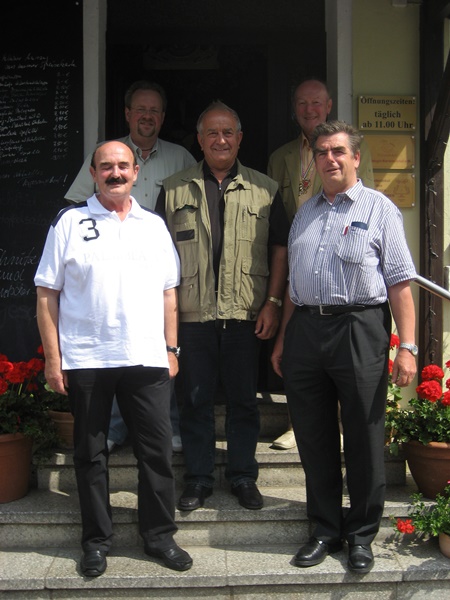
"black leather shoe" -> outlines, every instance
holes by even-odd
[[[349,545],[349,549],[348,566],[351,571],[361,573],[365,573],[369,572],[372,568],[374,564],[374,558],[372,550],[370,544],[368,545]]]
[[[105,571],[107,566],[106,555],[106,551],[96,550],[92,550],[84,553],[81,559],[80,568],[82,574],[88,577],[96,577],[102,575]]]
[[[202,507],[206,498],[212,495],[212,488],[207,487],[200,484],[188,484],[179,499],[177,507],[182,511],[191,511]]]
[[[246,481],[236,486],[232,487],[232,493],[238,497],[239,503],[242,506],[246,508],[255,510],[263,508],[263,499],[254,481]]]
[[[342,542],[328,543],[313,537],[309,542],[300,548],[294,558],[294,565],[301,567],[308,567],[317,565],[323,562],[328,554],[336,553],[342,549]]]
[[[168,568],[179,571],[184,571],[188,570],[192,567],[193,561],[189,554],[185,551],[181,549],[178,545],[175,544],[168,549],[164,550],[145,548],[145,553],[150,556],[161,559]]]

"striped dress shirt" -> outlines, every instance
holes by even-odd
[[[331,204],[322,192],[308,200],[298,211],[291,227],[288,244],[290,292],[291,300],[298,305],[328,305],[361,304],[373,305],[383,303],[387,300],[387,288],[403,281],[414,279],[416,272],[405,237],[402,215],[396,206],[382,193],[363,186],[361,180],[344,193],[337,195]]]

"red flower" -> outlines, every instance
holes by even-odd
[[[415,527],[412,523],[412,519],[407,519],[403,520],[399,518],[398,517],[396,526],[398,531],[403,534],[409,533],[413,533],[415,531]]]
[[[0,373],[2,373],[6,374],[13,370],[15,368],[14,367],[13,363],[9,362],[6,356],[5,358],[4,355],[0,355]]]
[[[8,390],[8,383],[2,378],[0,378],[0,396]]]
[[[445,365],[447,368],[450,368],[450,360],[446,362]]]
[[[440,384],[434,380],[429,381],[425,381],[419,385],[416,389],[419,398],[423,399],[427,399],[432,402],[436,402],[442,395],[442,388]]]
[[[441,367],[431,364],[424,367],[421,374],[422,381],[438,380],[442,380],[444,376],[444,373]]]
[[[393,365],[393,360],[391,359],[389,359],[388,366],[388,373],[390,374],[392,373]]]
[[[450,391],[446,391],[448,392],[445,392],[441,400],[442,405],[446,406],[450,406]]]
[[[35,375],[39,373],[44,370],[45,366],[44,360],[42,359],[36,358],[32,358],[27,362],[27,366],[30,371],[30,375]]]
[[[391,333],[390,342],[390,347],[391,349],[398,348],[400,343],[399,337],[396,335]]]

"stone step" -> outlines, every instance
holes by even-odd
[[[96,578],[83,578],[78,571],[80,548],[66,545],[56,547],[3,550],[0,557],[0,597],[5,600],[24,599],[44,600],[57,598],[98,600],[108,598],[135,600],[150,598],[154,600],[182,599],[195,600],[279,600],[310,599],[325,600],[338,599],[371,600],[375,598],[386,599],[443,600],[450,597],[450,578],[449,561],[440,554],[436,539],[414,543],[400,543],[387,539],[379,539],[373,544],[375,564],[371,572],[364,575],[351,574],[346,567],[347,549],[326,558],[324,562],[316,567],[301,569],[294,566],[291,561],[299,545],[271,543],[268,539],[265,545],[229,546],[223,543],[215,545],[186,547],[195,561],[192,569],[183,573],[170,571],[157,561],[146,557],[139,548],[114,547],[108,558],[108,568],[103,576]]]
[[[207,499],[204,508],[189,512],[176,511],[176,521],[179,528],[176,539],[180,545],[195,546],[245,545],[266,544],[269,539],[272,544],[297,544],[307,540],[310,534],[306,514],[305,488],[301,485],[278,487],[260,485],[264,500],[263,510],[248,510],[241,507],[228,488],[215,488],[213,495]],[[0,548],[28,547],[77,546],[81,536],[81,524],[76,490],[66,493],[33,489],[26,497],[14,502],[0,505]],[[111,494],[115,537],[114,545],[118,547],[142,546],[137,527],[137,498],[136,493],[121,491]],[[392,532],[391,515],[402,517],[406,516],[410,495],[416,488],[409,476],[406,486],[388,486],[382,525],[382,529],[385,534]],[[177,497],[181,490],[177,488]]]
[[[269,486],[304,485],[304,475],[297,449],[287,450],[276,450],[271,447],[273,440],[262,440],[258,443],[256,455],[259,466],[259,475],[258,484]],[[76,484],[71,451],[63,450],[58,452],[48,461],[39,465],[37,472],[37,485],[41,490],[48,489],[55,491],[68,492],[76,489]],[[109,458],[110,484],[111,491],[125,490],[134,491],[137,486],[137,477],[136,462],[130,446],[128,445],[114,449]],[[404,485],[406,469],[403,454],[396,457],[390,455],[388,448],[385,449],[385,460],[386,478],[388,485]],[[226,454],[226,441],[216,441],[216,462],[215,477],[216,485],[223,487],[228,485],[225,478]],[[173,454],[173,471],[176,484],[182,486],[184,471],[184,459],[182,454]]]

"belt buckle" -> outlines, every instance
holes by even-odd
[[[319,312],[321,316],[330,316],[334,313],[329,312],[325,312],[324,309],[324,305],[319,304]]]

